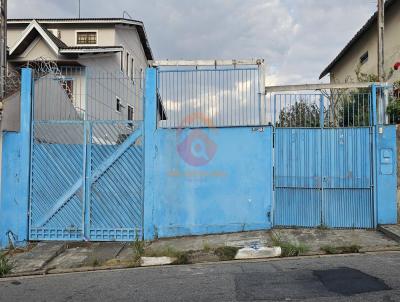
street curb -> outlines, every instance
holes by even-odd
[[[400,243],[400,236],[399,236],[393,232],[385,228],[385,225],[378,225],[377,230],[381,232],[388,237],[395,241]]]
[[[68,269],[59,269],[43,270],[22,274],[24,273],[16,274],[11,274],[4,278],[0,278],[0,282],[4,282],[26,277],[26,278],[30,278],[48,276],[54,276],[73,273],[98,272],[105,271],[113,271],[133,269],[149,269],[162,267],[167,268],[167,267],[186,266],[186,265],[174,265],[152,266],[137,266],[137,267],[130,265],[119,265],[115,266],[84,267]],[[206,262],[189,264],[188,265],[197,265],[199,266],[221,264],[244,263],[270,262],[275,261],[284,261],[288,260],[292,261],[304,259],[316,259],[334,257],[364,256],[371,255],[376,255],[386,253],[400,253],[400,249],[390,250],[369,251],[357,253],[333,254],[319,254],[290,257],[263,258],[255,259],[246,259],[223,261]]]

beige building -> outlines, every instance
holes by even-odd
[[[60,91],[60,85],[55,85],[48,79],[42,79],[42,83],[36,83],[39,87],[35,91],[35,102],[41,106],[46,107],[46,111],[35,110],[35,119],[66,119],[86,116],[89,119],[104,119],[115,120],[142,119],[144,71],[153,57],[142,22],[128,19],[108,18],[90,19],[9,19],[7,32],[8,62],[10,69],[17,69],[44,59],[56,63],[64,76],[61,85],[65,92]],[[51,104],[45,103],[44,93],[50,89],[56,90]]]
[[[125,69],[130,74],[135,74],[148,65],[148,61],[153,59],[153,57],[142,22],[128,19],[109,18],[91,19],[8,19],[7,42],[9,50],[9,62],[14,65],[21,65],[25,62],[34,60],[39,57],[45,57],[59,62],[63,65],[71,65],[78,64],[108,71],[115,69]]]
[[[320,79],[330,74],[330,81],[340,83],[345,82],[358,81],[356,72],[358,69],[361,73],[377,75],[378,30],[377,19],[377,13],[375,13],[328,66],[321,72]],[[395,64],[400,61],[400,1],[396,0],[387,0],[385,4],[385,31],[384,44],[385,66],[385,73],[389,75]],[[400,79],[400,71],[395,71],[391,77],[387,79],[390,83]]]

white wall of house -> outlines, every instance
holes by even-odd
[[[79,25],[73,26],[69,25],[67,29],[61,25],[54,25],[47,28],[50,31],[62,41],[69,46],[82,46],[77,44],[76,36],[77,32],[84,31],[94,31],[98,33],[97,38],[97,46],[110,46],[114,45],[115,37],[115,25],[91,25],[85,26]],[[12,26],[8,28],[7,33],[7,44],[9,47],[15,44],[21,36],[26,27],[25,26],[19,27]],[[52,30],[57,30],[59,34],[55,34],[57,33]]]
[[[142,120],[143,118],[143,98],[144,78],[144,74],[145,70],[148,65],[148,62],[138,34],[137,30],[131,27],[121,26],[116,26],[116,45],[122,45],[124,48],[124,71],[128,76],[132,76],[132,58],[133,60],[133,78],[134,88],[133,86],[134,99],[132,104],[134,108],[135,119]],[[128,65],[127,64],[127,54],[129,54]]]
[[[133,107],[135,121],[143,119],[143,100],[144,72],[148,63],[136,26],[108,24],[69,25],[55,24],[47,28],[69,46],[79,46],[76,42],[76,36],[79,31],[97,31],[97,46],[123,46],[123,52],[103,54],[90,54],[80,55],[75,59],[55,54],[42,38],[38,37],[20,57],[14,58],[14,62],[23,61],[32,61],[40,57],[44,57],[55,61],[60,60],[65,64],[69,61],[81,64],[88,70],[89,74],[84,74],[84,69],[68,71],[65,78],[73,80],[73,104],[78,111],[86,111],[88,118],[97,119],[107,119],[128,120],[128,107]],[[8,29],[8,45],[13,46],[19,39],[25,27],[18,26],[17,28],[12,27]],[[117,98],[122,105],[120,112],[116,110]]]
[[[347,52],[336,64],[330,72],[331,82],[343,82],[351,80],[356,81],[357,79],[355,71],[360,63],[360,58],[364,53],[368,51],[368,61],[361,65],[360,70],[361,72],[371,74],[377,74],[377,23],[375,22]],[[384,42],[385,46],[385,71],[388,72],[393,65],[400,60],[400,36],[399,32],[400,20],[400,1],[396,1],[385,14],[385,38]],[[400,72],[395,72],[389,82],[400,80]]]
[[[12,28],[8,28],[7,31],[7,46],[10,47],[14,45],[18,40],[21,36],[22,33],[25,28],[26,27],[14,27]]]
[[[89,26],[77,26],[73,28],[51,27],[47,28],[51,31],[55,29],[59,30],[59,37],[57,34],[56,36],[69,46],[83,46],[78,44],[76,38],[77,32],[88,31],[92,31],[97,32],[97,42],[96,46],[113,46],[115,39],[115,30],[114,26],[106,26],[108,27],[91,25]]]
[[[22,55],[17,58],[19,60],[28,61],[32,61],[40,57],[41,57],[45,58],[49,60],[57,60],[57,55],[41,37],[37,37],[31,44],[24,53],[20,54]]]

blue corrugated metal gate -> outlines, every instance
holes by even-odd
[[[141,236],[143,223],[143,133],[142,124],[128,121],[33,121],[32,129],[31,184],[29,231],[29,240],[66,240],[121,241],[133,240],[136,236]]]
[[[332,107],[334,97],[328,97],[321,95],[279,95],[275,97],[275,103],[279,103],[283,107],[276,123],[274,138],[275,161],[274,176],[275,199],[274,204],[274,226],[281,226],[315,227],[322,226],[337,228],[374,228],[373,175],[372,165],[373,159],[372,147],[373,143],[370,109],[371,105],[370,94],[349,96],[345,101],[341,100],[340,109]]]

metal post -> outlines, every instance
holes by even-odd
[[[376,119],[377,113],[376,107],[377,97],[377,88],[374,83],[371,88],[371,94],[372,94],[371,98],[372,120],[371,118],[372,126],[371,124],[372,130],[372,189],[374,216],[374,227],[378,226],[377,225],[377,186],[376,188],[377,180],[377,153],[376,149],[377,135],[377,117]]]
[[[0,24],[0,75],[1,79],[0,80],[0,100],[4,99],[6,91],[5,92],[6,86],[7,64],[7,0],[0,0],[0,19],[1,17]]]
[[[264,62],[261,62],[258,66],[258,83],[259,103],[259,125],[263,125],[264,123],[262,111],[264,111],[262,107],[263,105],[265,106],[266,99],[265,86],[265,66]]]
[[[320,199],[321,203],[321,216],[320,220],[321,226],[326,224],[325,223],[324,214],[325,212],[324,199],[324,184],[325,180],[324,173],[323,167],[324,169],[323,147],[323,143],[324,139],[323,135],[324,129],[324,96],[321,92],[320,97],[320,114],[319,118],[320,124],[320,170],[320,175],[321,185],[320,183],[321,197]]]
[[[384,0],[378,0],[378,78],[380,82],[384,82],[385,81],[384,68]]]

